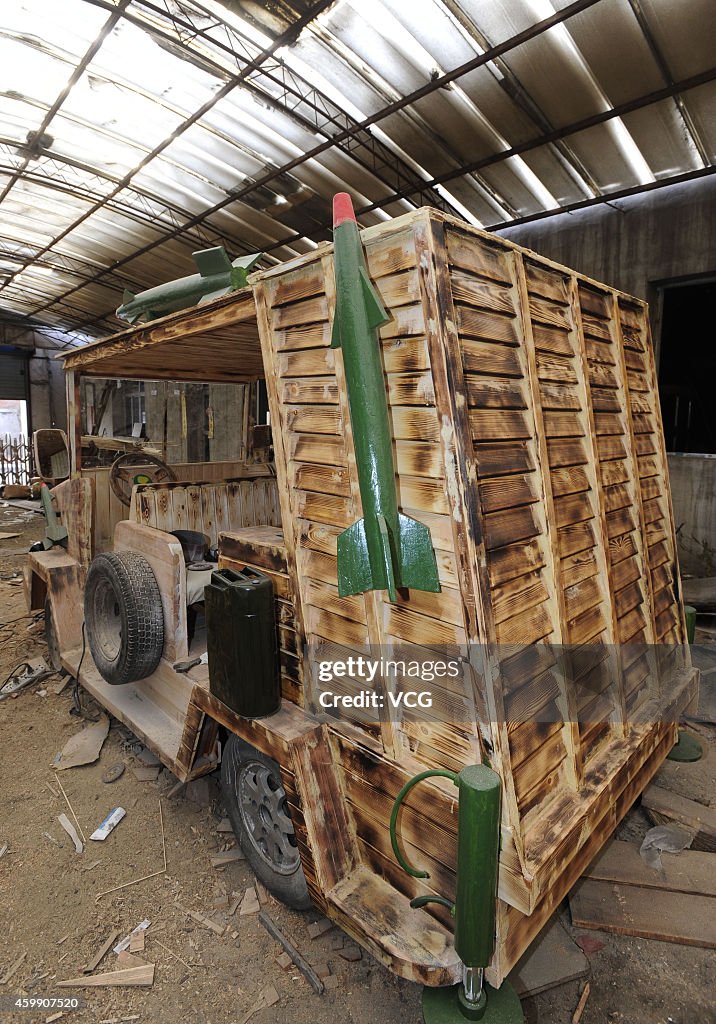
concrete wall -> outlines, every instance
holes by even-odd
[[[34,353],[28,361],[30,382],[30,408],[31,422],[28,426],[29,432],[46,427],[57,427],[66,428],[66,401],[64,376],[61,362],[55,358],[65,338],[59,331],[56,336],[14,324],[0,321],[0,343],[30,350]]]
[[[499,231],[500,235],[589,276],[644,299],[653,300],[655,283],[716,272],[716,175],[686,183],[662,188],[642,195],[616,201],[613,205],[602,205]]]
[[[668,458],[670,480],[681,571],[698,576],[716,576],[716,455],[670,454]]]

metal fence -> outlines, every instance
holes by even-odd
[[[13,437],[8,434],[0,438],[0,486],[7,484],[29,485],[33,474],[32,457],[32,446],[25,436]]]

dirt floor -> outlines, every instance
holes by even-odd
[[[392,1024],[421,1021],[419,987],[394,977],[335,927],[312,941],[307,927],[321,918],[318,912],[295,913],[267,898],[264,908],[322,975],[331,974],[325,994],[316,995],[295,967],[284,971],[275,960],[282,951],[254,915],[228,914],[255,880],[243,860],[214,869],[210,860],[234,838],[216,830],[224,815],[216,779],[200,780],[178,795],[170,796],[176,780],[164,769],[156,780],[140,781],[135,776],[140,745],[114,720],[97,763],[57,773],[52,770],[53,757],[84,723],[72,714],[71,686],[56,696],[57,675],[0,704],[0,848],[8,845],[0,860],[0,1021],[138,1022],[146,1024],[181,1021],[205,1024],[270,1024],[290,1018],[294,1024]],[[588,955],[590,994],[581,1020],[583,1024],[708,1024],[716,1022],[714,951],[572,928],[566,903],[559,914],[570,936],[597,939],[604,946]],[[42,517],[0,504],[0,530],[22,534],[0,543],[0,684],[19,661],[46,654],[41,625],[26,617],[20,576],[29,544],[45,532]],[[156,966],[152,988],[58,989],[56,982],[77,976],[114,929],[123,937],[147,918],[151,923],[140,958]],[[575,981],[522,1002],[528,1024],[570,1024],[583,982]],[[707,759],[696,765],[664,765],[671,787],[705,803],[713,799],[716,743]],[[57,820],[62,813],[72,816],[58,787],[58,778],[86,836],[119,804],[127,815],[104,843],[89,842],[80,856]],[[56,1019],[54,1009],[11,1011],[10,1003],[19,996],[81,996],[87,1004]],[[620,837],[639,842],[649,825],[637,807],[620,828]],[[186,915],[181,908],[198,912],[226,930],[222,936]],[[127,766],[120,780],[105,784],[102,775],[118,762]],[[100,892],[155,872],[156,876],[102,897]],[[117,970],[117,956],[110,950],[97,972]],[[168,867],[163,874],[160,799]],[[100,709],[85,697],[83,707],[91,716]],[[267,992],[278,1001],[263,1007]],[[17,964],[6,984],[1,979]]]

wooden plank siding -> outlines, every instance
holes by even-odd
[[[254,286],[275,443],[277,475],[289,577],[296,601],[296,633],[334,659],[374,646],[410,644],[417,653],[449,646],[472,661],[471,684],[433,688],[440,715],[364,716],[347,712],[327,723],[355,844],[355,865],[405,897],[454,890],[454,797],[448,783],[411,796],[401,826],[407,855],[430,871],[431,881],[415,881],[397,871],[387,830],[392,802],[404,780],[423,768],[460,768],[486,757],[504,782],[497,950],[489,977],[498,984],[564,894],[565,883],[607,838],[673,742],[674,726],[647,720],[659,683],[659,661],[646,645],[683,640],[673,531],[653,365],[644,305],[525,250],[433,211],[423,210],[362,232],[369,274],[391,317],[378,333],[392,432],[396,487],[400,509],[429,526],[442,590],[436,594],[409,591],[391,605],[383,591],[340,597],[337,587],[336,537],[362,515],[342,352],[329,346],[335,301],[331,246],[257,276]],[[674,682],[673,707],[692,699],[697,677],[687,662]],[[326,912],[342,915],[353,882],[346,876],[326,898]],[[305,678],[305,707],[317,713],[315,681]],[[450,916],[432,906],[430,916],[450,930]],[[393,681],[376,678],[375,687],[384,698]],[[354,692],[356,683],[343,679],[343,692]]]

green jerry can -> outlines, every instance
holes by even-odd
[[[209,680],[210,692],[239,715],[248,718],[263,718],[278,711],[281,701],[276,629],[272,580],[268,576],[256,570],[246,567],[240,571],[228,568],[214,571],[205,590],[205,608],[207,624]]]

